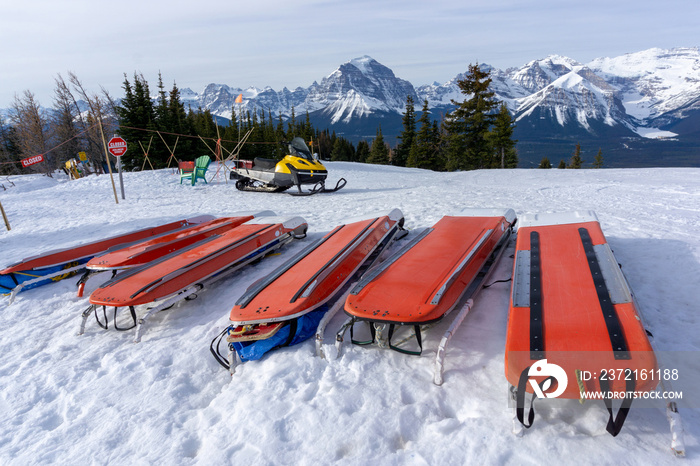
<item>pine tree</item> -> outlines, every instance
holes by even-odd
[[[489,134],[491,143],[493,148],[491,153],[495,156],[490,165],[491,168],[517,168],[518,160],[517,152],[515,148],[517,141],[512,138],[515,127],[514,121],[509,112],[506,105],[502,103],[498,114],[496,115],[493,128]]]
[[[603,161],[602,148],[599,148],[599,150],[594,160],[593,164],[593,168],[602,168],[603,166]]]
[[[581,150],[580,143],[577,143],[576,146],[575,150],[568,168],[575,169],[579,169],[582,167],[583,161],[581,157]]]
[[[150,137],[138,129],[157,130],[156,123],[156,113],[150,95],[148,84],[143,75],[134,73],[133,88],[125,73],[123,86],[125,93],[125,97],[116,109],[120,123],[119,135],[123,137],[131,147],[121,159],[126,170],[141,169],[145,157],[139,146],[139,142],[146,147]],[[162,165],[163,161],[156,158],[151,159],[149,153],[149,158],[155,166]]]
[[[343,138],[338,137],[335,141],[330,157],[332,161],[353,161],[355,157],[355,152],[354,148],[351,143],[347,140]]]
[[[567,167],[565,161],[562,159],[559,164],[557,168],[560,169],[566,169]]]
[[[383,135],[381,129],[381,124],[378,128],[376,137],[372,143],[369,155],[366,161],[367,163],[378,164],[389,164],[389,150],[384,141]]]
[[[425,99],[419,121],[420,127],[415,137],[415,141],[410,150],[406,166],[436,170],[441,168],[438,162],[437,148],[438,142],[435,137],[434,126],[430,118],[430,112],[428,108],[428,101]]]
[[[465,170],[483,168],[487,165],[492,153],[488,135],[495,118],[493,111],[497,108],[498,102],[494,100],[494,92],[489,90],[491,80],[489,71],[481,69],[478,64],[469,66],[465,78],[457,81],[458,88],[468,97],[464,102],[451,101],[457,107],[445,117],[447,170]]]
[[[547,156],[543,157],[538,167],[538,168],[543,169],[551,169],[552,167],[552,165]]]
[[[400,141],[396,148],[392,162],[393,165],[402,166],[406,166],[409,156],[409,154],[415,142],[416,133],[415,112],[414,102],[412,97],[408,94],[406,104],[406,110],[402,119],[403,125],[403,132],[397,137]]]
[[[370,149],[369,143],[365,139],[358,142],[356,149],[356,160],[359,162],[365,163],[369,157]]]

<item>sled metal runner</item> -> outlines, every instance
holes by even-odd
[[[39,255],[27,258],[0,271],[0,293],[10,293],[10,304],[14,301],[15,295],[24,289],[29,289],[63,279],[74,275],[85,268],[90,259],[108,250],[112,250],[173,232],[186,230],[199,224],[214,219],[213,216],[204,215],[189,219],[185,219],[158,226],[151,227],[72,247],[49,251]]]
[[[521,218],[516,247],[505,353],[505,370],[514,407],[513,431],[520,435],[533,424],[535,417],[533,405],[535,399],[556,393],[556,397],[584,400],[583,393],[601,393],[609,416],[606,430],[613,436],[619,435],[633,402],[632,393],[655,391],[660,381],[652,377],[637,378],[634,374],[653,373],[661,368],[643,322],[641,312],[628,283],[609,246],[593,211],[552,214],[526,215]],[[672,433],[672,450],[676,456],[684,456],[682,428],[676,404],[670,401],[666,407]],[[567,378],[564,382],[548,371],[557,365]],[[625,376],[610,379],[604,375],[610,371],[616,371]],[[611,394],[622,400],[615,414]],[[661,391],[671,390],[668,381],[662,381]],[[593,377],[581,377],[584,373],[597,375]],[[530,408],[525,400],[530,393]],[[541,393],[536,395],[537,385]]]
[[[302,138],[296,137],[288,145],[288,154],[282,160],[257,158],[252,161],[242,160],[236,160],[235,165],[231,170],[231,178],[236,180],[236,188],[242,191],[265,192],[283,192],[296,185],[297,191],[289,191],[288,194],[299,196],[306,196],[315,194],[336,192],[345,186],[346,180],[342,177],[333,188],[326,188],[327,171],[324,165],[313,156]],[[302,190],[303,185],[312,187],[306,191]]]
[[[403,231],[403,215],[400,210],[395,209],[388,213],[339,226],[301,251],[266,277],[253,284],[238,300],[230,315],[231,324],[212,343],[210,350],[219,363],[233,373],[240,360],[237,356],[234,343],[266,339],[285,326],[295,329],[296,320],[334,301],[344,300],[350,285],[356,278],[380,259],[381,255]],[[228,343],[228,355],[224,358],[219,349],[220,342],[225,337]],[[289,345],[295,333],[290,330],[290,336],[285,343]],[[331,311],[327,311],[323,318],[326,319]]]
[[[434,367],[434,383],[441,386],[446,348],[452,336],[472,307],[473,300],[489,278],[508,243],[516,217],[512,209],[466,209],[458,215],[444,217],[431,228],[425,230],[381,265],[370,272],[352,289],[344,304],[344,310],[350,317],[337,333],[337,347],[340,354],[345,333],[349,328],[351,342],[360,345],[374,344],[407,354],[421,355],[423,343],[422,332],[429,326],[441,320],[449,314],[455,314],[452,323],[439,344]],[[355,338],[355,325],[365,325],[370,335],[362,340]],[[397,331],[403,328],[413,329],[413,333],[399,342],[395,341]],[[404,343],[415,339],[416,350],[405,348]]]
[[[257,217],[276,214],[270,211],[261,212],[213,219],[188,228],[157,236],[142,242],[118,248],[114,250],[110,249],[105,253],[91,259],[86,265],[87,270],[78,283],[78,297],[82,297],[85,285],[89,278],[104,271],[110,271],[114,272],[140,266],[158,259],[214,235],[223,233]]]
[[[97,317],[97,310],[101,305],[106,316],[105,307],[115,307],[115,320],[117,308],[125,307],[132,309],[133,325],[127,329],[136,327],[135,341],[140,341],[144,325],[153,314],[166,309],[184,299],[192,299],[196,293],[252,262],[261,258],[293,240],[304,236],[307,228],[306,222],[301,218],[259,217],[226,232],[208,237],[201,241],[141,266],[124,271],[95,290],[90,297],[90,307],[83,312],[79,334],[84,332],[86,320],[92,312]],[[144,305],[152,306],[138,321],[132,308]]]

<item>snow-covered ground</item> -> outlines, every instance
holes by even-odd
[[[232,305],[248,286],[304,246],[346,219],[400,207],[410,230],[421,229],[465,207],[511,207],[518,213],[594,210],[638,298],[657,347],[667,366],[679,369],[681,378],[673,388],[684,392],[680,407],[684,422],[688,461],[698,462],[700,373],[691,363],[700,352],[697,294],[700,274],[700,169],[500,170],[447,173],[337,162],[328,164],[331,179],[346,177],[349,184],[338,193],[302,198],[279,194],[237,192],[232,183],[181,184],[171,170],[125,174],[126,199],[116,205],[108,175],[71,181],[32,175],[0,179],[0,197],[13,229],[7,233],[0,222],[0,267],[42,251],[77,244],[122,232],[200,214],[229,215],[237,211],[267,210],[304,216],[310,226],[308,238],[288,246],[282,253],[246,268],[199,295],[153,317],[139,345],[132,342],[133,332],[104,331],[89,319],[85,335],[75,335],[88,298],[76,298],[75,278],[20,293],[15,303],[6,307],[7,297],[0,301],[0,464],[404,464],[430,465],[567,463],[590,464],[671,464],[670,437],[663,404],[632,410],[618,438],[606,434],[607,412],[601,402],[539,401],[535,425],[519,439],[511,434],[512,416],[504,373],[504,346],[510,283],[498,283],[484,290],[448,348],[443,387],[432,384],[434,353],[448,321],[427,330],[424,354],[418,358],[383,349],[347,346],[339,359],[327,361],[314,356],[313,340],[268,354],[263,360],[242,364],[232,378],[209,354],[209,342],[226,326]],[[512,243],[492,279],[508,279],[512,271]],[[326,330],[328,351],[344,316],[336,315]],[[87,284],[86,296],[105,278],[97,277]]]

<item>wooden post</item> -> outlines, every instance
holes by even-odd
[[[173,149],[171,150],[167,143],[165,141],[160,132],[157,132],[157,133],[166,147],[170,153],[167,164],[167,168],[170,168],[170,164],[172,159],[176,160],[175,161],[177,165],[177,159],[175,156],[175,150],[177,146],[179,140],[179,136],[177,136]]]
[[[11,229],[9,222],[3,207],[1,203],[0,204],[0,211],[2,214],[3,219],[7,230],[10,231]]]
[[[151,144],[153,139],[152,135],[149,141],[148,147],[145,151],[140,141],[138,141],[139,144],[144,154],[144,160],[141,171],[145,170],[146,161],[150,165],[151,169],[151,170],[155,170],[148,156],[148,152],[150,151]]]
[[[103,131],[102,122],[101,117],[99,120],[99,126],[104,148],[106,160],[108,168],[113,189],[115,201],[117,204],[119,203],[112,171],[110,162],[109,158],[109,154]]]

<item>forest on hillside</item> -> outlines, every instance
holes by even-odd
[[[6,175],[40,171],[50,176],[56,170],[79,162],[85,170],[100,172],[105,170],[106,140],[117,134],[127,141],[128,149],[121,159],[125,170],[157,169],[176,165],[178,160],[193,160],[202,155],[225,158],[235,156],[245,159],[283,157],[287,147],[282,143],[301,136],[322,160],[347,161],[414,167],[443,171],[517,167],[518,160],[516,142],[513,138],[514,123],[504,104],[494,99],[489,73],[479,69],[479,65],[471,65],[465,78],[457,83],[468,100],[455,103],[455,109],[440,122],[433,120],[425,102],[417,120],[414,101],[408,96],[402,122],[403,128],[394,147],[386,143],[379,125],[374,139],[355,144],[327,129],[314,128],[307,113],[298,117],[293,110],[287,118],[262,111],[236,113],[234,105],[231,120],[222,125],[208,109],[184,107],[176,82],[167,90],[159,73],[155,96],[143,74],[135,73],[131,79],[125,73],[123,84],[124,97],[117,101],[104,90],[91,94],[75,74],[69,72],[66,80],[60,74],[56,78],[52,107],[43,107],[29,90],[15,97],[8,115],[0,121],[0,174]],[[42,162],[25,167],[20,161],[41,156]]]

